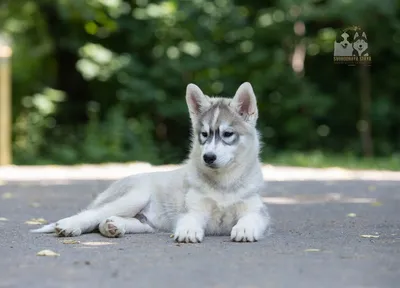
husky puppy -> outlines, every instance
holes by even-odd
[[[354,36],[353,45],[354,50],[353,55],[356,56],[369,56],[368,49],[368,42],[367,37],[365,32],[360,33],[360,35],[357,31]]]
[[[193,84],[188,85],[186,91],[186,100],[192,124],[192,143],[189,157],[181,167],[172,171],[147,173],[129,176],[113,183],[90,204],[86,209],[75,215],[32,231],[38,233],[55,233],[59,236],[76,236],[98,229],[105,237],[120,237],[127,233],[141,233],[161,231],[173,232],[175,241],[189,243],[201,242],[205,235],[230,235],[231,240],[241,242],[253,242],[262,238],[269,224],[269,213],[259,194],[265,188],[259,159],[260,141],[256,125],[258,114],[256,98],[251,83],[245,82],[238,89],[233,98],[210,97],[205,95],[199,87]]]

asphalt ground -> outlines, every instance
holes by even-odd
[[[3,183],[0,187],[0,287],[86,287],[220,287],[292,287],[303,288],[357,287],[400,288],[400,181],[364,181],[360,180],[332,181],[269,181],[263,194],[273,220],[270,233],[267,237],[256,243],[233,243],[226,237],[206,237],[202,244],[176,244],[168,233],[136,235],[126,235],[122,238],[108,239],[96,233],[83,235],[76,238],[58,238],[51,234],[33,234],[28,231],[39,226],[25,223],[33,218],[43,218],[50,222],[66,217],[84,208],[95,195],[107,187],[112,181],[86,181],[53,180],[49,181],[14,181]],[[37,256],[38,251],[50,249],[60,256]],[[61,241],[69,239],[80,241],[74,244],[66,244]]]

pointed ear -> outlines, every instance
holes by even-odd
[[[186,93],[186,100],[190,115],[192,117],[198,116],[202,111],[210,105],[210,103],[207,96],[205,96],[200,88],[196,85],[191,83],[187,86]]]
[[[362,38],[363,37],[367,39],[366,33],[364,31],[362,34]]]
[[[249,82],[244,82],[246,83],[241,84],[236,93],[232,101],[232,104],[235,109],[245,120],[251,122],[255,124],[258,117],[258,113],[257,102],[255,94],[251,85]]]
[[[357,31],[354,36],[354,39],[359,37],[359,35]]]

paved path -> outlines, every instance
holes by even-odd
[[[201,244],[178,245],[169,238],[169,234],[128,235],[120,239],[107,239],[98,234],[84,235],[74,239],[79,240],[80,244],[62,244],[63,239],[49,235],[29,234],[28,230],[37,226],[25,224],[30,218],[44,218],[50,222],[66,216],[85,207],[95,193],[107,187],[110,181],[64,181],[59,182],[11,182],[0,186],[0,216],[9,219],[0,218],[0,287],[61,287],[130,287],[134,288],[147,287],[263,287],[351,288],[366,287],[373,288],[400,287],[400,181],[284,181],[270,182],[265,194],[273,221],[272,235],[257,243],[249,244],[231,243],[227,237],[209,237]],[[40,257],[35,254],[42,249],[50,249],[60,254],[60,257]],[[379,238],[364,238],[359,235],[373,235]]]

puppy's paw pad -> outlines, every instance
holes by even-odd
[[[259,229],[256,227],[252,225],[237,225],[232,228],[231,235],[231,240],[235,242],[255,242],[259,240],[260,236]]]
[[[199,243],[203,241],[204,235],[204,230],[202,229],[197,229],[181,227],[178,227],[174,234],[174,239],[176,242],[185,243]]]
[[[121,237],[125,234],[125,230],[123,226],[114,219],[112,217],[107,219],[104,222],[99,225],[99,229],[102,235],[103,235],[110,238],[114,238]]]

